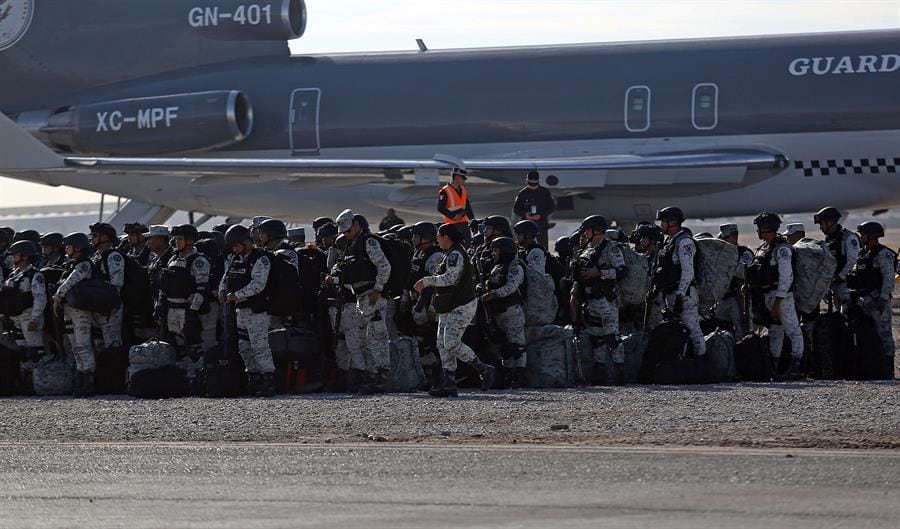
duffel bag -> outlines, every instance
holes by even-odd
[[[65,303],[73,308],[85,311],[107,314],[112,313],[120,304],[120,298],[119,293],[115,287],[111,284],[98,278],[92,278],[80,282],[67,292],[65,298]]]

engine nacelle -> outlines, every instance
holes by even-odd
[[[304,0],[212,0],[199,7],[186,2],[187,20],[190,27],[202,35],[225,40],[274,40],[279,41],[295,39],[301,37],[305,31],[307,20],[307,14]]]
[[[17,123],[45,143],[56,149],[82,154],[143,155],[165,154],[214,149],[240,142],[251,133],[253,124],[252,107],[248,97],[240,91],[213,91],[121,100],[66,107],[55,111],[33,111],[19,114]]]

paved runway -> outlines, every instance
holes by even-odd
[[[846,451],[653,448],[487,447],[371,445],[312,446],[281,444],[150,443],[146,444],[68,444],[0,443],[0,528],[104,527],[155,528],[187,527],[206,528],[335,527],[403,528],[472,527],[650,527],[659,528],[802,527],[896,527],[900,516],[900,453],[885,451]]]

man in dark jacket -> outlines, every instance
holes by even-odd
[[[540,176],[538,171],[530,171],[526,178],[526,185],[517,195],[513,212],[523,220],[531,220],[538,224],[540,231],[538,240],[544,248],[548,248],[549,217],[555,209],[553,197],[548,189],[540,185]]]

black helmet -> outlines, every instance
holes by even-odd
[[[283,221],[276,219],[269,219],[259,224],[258,229],[261,233],[265,233],[272,240],[284,240],[287,236],[287,229]]]
[[[247,227],[240,225],[232,225],[227,231],[225,235],[225,242],[226,248],[230,248],[237,244],[251,239],[250,231]]]
[[[491,227],[504,233],[505,234],[511,235],[510,223],[507,218],[497,215],[493,215],[485,218],[483,224],[487,227]]]
[[[103,235],[105,234],[111,241],[115,241],[118,238],[116,229],[110,224],[102,222],[98,222],[90,225],[89,228],[90,233],[97,233]]]
[[[318,217],[313,221],[312,226],[313,232],[317,233],[319,229],[323,226],[327,224],[334,224],[334,222],[331,218],[325,217]]]
[[[350,241],[348,237],[344,234],[339,234],[334,242],[334,246],[337,250],[341,251],[345,251],[349,245]]]
[[[195,242],[200,240],[199,232],[196,227],[190,224],[182,224],[172,228],[170,233],[171,237],[181,236],[187,239],[191,239]]]
[[[518,248],[516,242],[512,239],[508,237],[498,237],[491,242],[490,245],[491,250],[499,250],[502,257],[515,257],[518,253]]]
[[[555,240],[554,249],[559,256],[571,254],[572,248],[571,239],[567,236],[562,236]]]
[[[883,226],[879,223],[872,221],[867,221],[857,226],[856,231],[861,234],[866,235],[877,238],[884,237],[884,230]]]
[[[663,221],[661,220],[669,221],[673,220],[679,222],[684,222],[685,217],[683,212],[679,207],[669,206],[661,209],[657,211],[656,218],[657,221]]]
[[[44,245],[53,246],[57,246],[62,245],[63,237],[61,233],[56,232],[53,232],[42,235],[40,239],[40,244]]]
[[[540,229],[538,225],[534,221],[530,220],[523,220],[516,223],[514,227],[514,233],[519,234],[519,233],[523,234],[528,237],[537,237],[540,233]]]
[[[41,235],[35,230],[26,230],[16,233],[13,238],[12,242],[24,241],[28,241],[32,242],[36,244],[40,242]]]
[[[220,253],[224,253],[226,248],[225,239],[225,234],[217,230],[212,232],[212,239],[215,243],[217,248],[218,248]]]
[[[142,235],[148,232],[147,226],[138,222],[133,223],[129,223],[125,224],[123,230],[125,234],[137,234]]]
[[[84,233],[72,233],[63,238],[62,243],[67,246],[70,245],[77,249],[85,250],[91,247],[90,238]]]
[[[33,257],[39,254],[36,244],[29,240],[21,240],[12,244],[9,248],[9,254],[20,254],[27,257]]]
[[[316,229],[316,239],[320,241],[326,238],[335,238],[338,234],[338,230],[336,224],[332,222],[330,222],[320,226],[320,227]]]
[[[407,242],[407,243],[411,243],[413,235],[413,226],[403,226],[402,228],[396,231],[395,235],[400,239]]]
[[[438,230],[434,223],[422,221],[415,224],[411,227],[412,235],[418,235],[423,238],[436,239],[437,234]]]
[[[777,231],[782,223],[781,218],[777,214],[770,212],[763,212],[756,216],[753,222],[757,227],[757,231]]]
[[[838,221],[842,216],[840,212],[837,208],[830,206],[823,208],[813,215],[814,223],[818,224],[823,221]]]
[[[6,227],[2,227],[0,230],[0,242],[7,242],[11,240],[14,236],[15,232],[12,228]]]
[[[605,231],[609,228],[609,224],[606,218],[600,215],[593,215],[588,217],[583,220],[580,226],[579,231],[584,231],[588,229],[591,229],[599,231]]]
[[[632,234],[632,238],[633,242],[639,242],[642,238],[646,237],[656,241],[662,241],[662,232],[658,225],[646,223],[638,226]]]
[[[212,229],[213,232],[218,232],[223,234],[224,235],[227,231],[229,227],[230,226],[226,223],[219,223],[221,224],[216,224]]]

